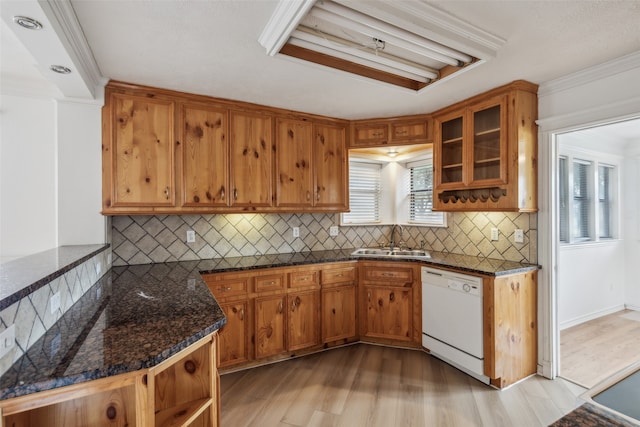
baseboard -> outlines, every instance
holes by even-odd
[[[640,306],[633,305],[627,304],[625,304],[625,307],[627,310],[640,311]]]
[[[620,311],[626,309],[624,308],[632,309],[627,306],[623,305],[617,306],[595,312],[585,315],[574,318],[564,322],[559,323],[559,331],[572,327],[594,319]]]

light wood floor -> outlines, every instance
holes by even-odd
[[[346,426],[350,427],[441,426],[547,426],[579,405],[576,396],[585,390],[561,379],[553,381],[534,376],[503,391],[496,390],[479,382],[445,363],[422,352],[363,344],[358,344],[275,364],[221,376],[221,422],[224,427],[258,426],[263,427],[279,426],[283,427],[298,426],[312,427]]]
[[[599,382],[609,377],[613,374],[634,363],[640,361],[640,313],[629,310],[625,310],[601,317],[561,331],[560,336],[560,376],[587,388],[591,388]]]

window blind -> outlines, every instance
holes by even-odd
[[[573,165],[573,194],[572,237],[577,240],[590,240],[590,229],[589,225],[591,220],[590,203],[591,203],[588,185],[588,180],[592,163],[580,160],[574,160]]]
[[[568,178],[567,157],[560,157],[558,165],[559,177],[558,183],[559,213],[559,239],[561,242],[568,243],[570,242],[569,237],[568,210],[569,210],[568,189]]]
[[[417,223],[437,225],[443,225],[444,221],[444,214],[440,212],[432,212],[433,204],[433,168],[431,163],[424,164],[408,165],[410,168],[410,186],[409,221],[413,223]]]
[[[377,164],[357,162],[351,161],[349,167],[349,193],[350,212],[343,214],[343,223],[348,224],[355,224],[374,223],[380,221],[380,202],[381,180],[381,165]]]
[[[611,207],[612,203],[611,198],[611,183],[613,167],[604,165],[599,165],[598,170],[598,197],[599,219],[598,236],[601,238],[612,238],[611,211]]]

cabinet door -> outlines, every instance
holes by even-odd
[[[411,341],[413,330],[412,289],[399,287],[382,287],[366,286],[365,292],[367,300],[366,305],[366,330],[365,335],[370,337],[383,338],[398,340]]]
[[[299,349],[313,346],[319,344],[319,291],[314,290],[289,294],[287,298],[288,304],[288,350],[292,351]]]
[[[387,123],[374,124],[368,123],[370,124],[354,124],[353,133],[353,141],[351,141],[351,146],[356,147],[375,146],[386,145],[389,140]]]
[[[227,322],[220,330],[219,333],[218,347],[219,351],[219,367],[225,367],[248,361],[249,359],[249,353],[248,338],[249,332],[248,328],[249,324],[248,319],[248,301],[232,302],[220,305],[226,316]]]
[[[123,206],[175,206],[174,163],[174,102],[119,94],[111,94],[112,110],[112,145],[111,149],[112,163],[112,194],[111,207]]]
[[[286,297],[284,295],[272,297],[258,298],[255,301],[255,350],[256,358],[261,358],[277,354],[282,353],[286,350],[285,343],[285,315]]]
[[[418,141],[424,141],[428,140],[428,121],[426,118],[420,120],[404,122],[400,121],[391,124],[391,139],[393,143],[402,143]]]
[[[491,99],[473,108],[469,113],[472,119],[471,134],[469,138],[470,143],[469,156],[469,181],[473,184],[482,184],[486,185],[507,183],[507,140],[506,136],[507,108],[507,96]]]
[[[334,208],[338,210],[348,209],[348,176],[346,142],[346,130],[345,126],[321,125],[315,125],[314,131],[315,135],[314,145],[315,189],[315,198],[314,203],[316,207]]]
[[[207,108],[194,105],[183,105],[181,109],[181,131],[183,196],[182,205],[190,207],[211,207],[226,206],[228,199],[228,141],[227,137],[228,129],[228,114],[226,110],[213,108]]]
[[[464,138],[464,114],[458,112],[436,120],[436,142],[434,146],[434,180],[436,186],[445,187],[460,187],[463,183],[464,178],[463,169],[463,165],[465,150],[463,142]]]
[[[272,171],[272,117],[248,113],[232,112],[230,116],[230,171],[232,195],[231,206],[246,207],[269,207],[272,203],[272,187],[271,183]]]
[[[284,207],[312,206],[313,200],[312,160],[313,126],[311,122],[278,119],[276,129],[276,206]]]
[[[322,290],[322,314],[321,318],[322,330],[322,339],[323,343],[344,339],[356,336],[356,305],[355,286],[349,286],[325,289]]]

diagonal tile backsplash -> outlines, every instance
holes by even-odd
[[[218,215],[116,216],[112,218],[112,233],[113,265],[127,265],[255,255],[377,246],[388,241],[391,225],[369,226],[341,226],[337,237],[329,236],[329,228],[339,223],[337,214],[227,214]],[[419,247],[422,240],[426,249],[521,262],[537,263],[537,214],[521,213],[447,213],[447,228],[404,226],[404,241],[408,247]],[[524,243],[513,243],[514,229],[522,229],[524,233]],[[196,235],[196,243],[186,243],[186,230],[193,230]],[[490,241],[490,232],[493,227],[500,229],[500,240]],[[300,227],[300,238],[293,238],[292,227]]]

